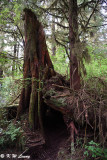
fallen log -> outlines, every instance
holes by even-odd
[[[19,105],[20,104],[11,104],[13,105],[9,105],[2,107],[0,107],[0,111],[2,112],[3,110],[6,114],[7,121],[8,120],[10,120],[15,118],[17,113],[17,109]],[[0,117],[3,118],[5,117]]]
[[[71,90],[68,86],[68,82],[65,79],[65,78],[58,74],[55,76],[54,76],[45,82],[43,89],[43,98],[45,103],[51,108],[60,112],[66,117],[67,121],[72,122],[72,121],[82,127],[85,127],[86,125],[94,132],[103,132],[102,135],[105,136],[106,132],[107,121],[106,120],[106,116],[104,116],[107,111],[106,106],[106,101],[103,101],[103,96],[101,97],[96,96],[97,93],[93,90],[88,91],[88,89],[86,88],[81,88],[80,90],[76,91]],[[102,101],[103,103],[100,102]]]

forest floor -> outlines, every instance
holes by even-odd
[[[39,137],[38,140],[36,139],[35,141],[35,136],[34,134],[31,139],[32,145],[31,142],[28,150],[25,154],[22,154],[28,156],[30,155],[30,160],[71,160],[71,154],[70,137],[70,132],[64,122],[63,115],[58,111],[51,110],[53,111],[49,113],[48,114],[45,119],[44,128],[46,139],[47,139],[46,144],[44,143],[43,145],[40,141],[40,139],[41,139],[39,134],[40,132],[37,133],[36,137]],[[83,156],[82,158],[80,154],[78,151],[79,155],[77,153],[74,155],[72,160],[83,160]],[[36,142],[37,141],[38,141],[38,145],[35,144],[34,143],[34,141]],[[40,143],[40,145],[39,146],[39,141]],[[32,147],[33,143],[34,145]],[[30,140],[28,141],[30,142]],[[26,158],[25,160],[27,160]]]
[[[47,144],[39,145],[30,149],[26,154],[27,155],[29,154],[31,158],[31,160],[58,160],[58,157],[60,153],[60,149],[63,147],[64,148],[66,147],[66,143],[69,137],[68,131],[66,125],[64,123],[62,115],[61,116],[60,112],[56,112],[55,114],[54,112],[52,116],[52,114],[48,116],[47,117],[45,120],[45,135],[47,138]],[[61,160],[64,160],[62,156]],[[56,114],[56,118],[55,116]],[[62,150],[61,151],[62,153]]]
[[[5,158],[0,158],[1,159],[10,160],[19,160],[17,159],[24,160],[28,160],[28,158],[18,158],[19,155],[22,154],[22,156],[30,156],[30,160],[66,160],[61,153],[63,153],[64,148],[66,148],[66,143],[69,137],[69,134],[66,126],[64,123],[63,117],[61,113],[57,111],[54,112],[48,115],[45,120],[44,131],[45,129],[45,136],[47,137],[47,141],[45,145],[44,141],[43,144],[39,141],[41,141],[42,137],[40,131],[34,132],[30,131],[29,127],[28,129],[27,114],[23,115],[24,121],[22,119],[21,121],[21,127],[25,130],[24,134],[27,135],[26,138],[26,143],[28,139],[28,141],[32,142],[24,149],[25,151],[27,147],[28,148],[27,151],[24,152],[17,149],[16,147],[12,149],[7,148],[7,150],[0,152],[0,154],[4,154],[5,156]],[[12,158],[12,154],[14,154],[18,155],[17,158]],[[7,158],[6,155],[9,154],[11,158]],[[36,145],[36,141],[38,142]],[[25,125],[25,126],[22,125],[26,124]],[[27,142],[25,145],[26,146]],[[68,156],[67,154],[66,156]],[[23,124],[22,122],[23,121]],[[40,142],[40,145],[39,143]]]

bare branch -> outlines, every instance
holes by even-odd
[[[94,27],[98,28],[96,27],[102,27],[107,25],[107,24],[102,24],[104,25],[97,26],[93,26],[87,27],[88,29],[91,28],[96,28]]]
[[[56,24],[61,27],[65,29],[68,29],[70,27],[65,26],[60,23],[56,22],[53,22]]]
[[[19,27],[18,26],[17,24],[16,26],[21,36],[23,41],[23,45],[25,46],[25,42],[23,36],[23,35]]]
[[[64,47],[67,55],[70,61],[70,55],[69,54],[66,46],[60,42],[55,38],[56,43]]]
[[[64,0],[62,0],[67,9],[69,9],[69,7],[66,1]]]
[[[94,8],[93,9],[93,10],[89,17],[87,22],[84,27],[85,31],[87,27],[88,26],[91,19],[97,7],[99,2],[101,1],[99,0],[97,0],[97,1]],[[79,36],[82,34],[82,30],[81,33],[80,32]]]

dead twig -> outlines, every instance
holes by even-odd
[[[73,89],[67,87],[54,84],[51,85],[59,88],[66,89],[67,89],[71,91],[73,91]]]
[[[53,98],[65,97],[70,95],[70,93],[63,93],[63,94],[56,96],[50,96]]]
[[[8,105],[11,105],[19,98],[21,94],[20,94]]]
[[[92,106],[89,106],[85,108],[77,118],[77,121],[83,113],[89,108]]]

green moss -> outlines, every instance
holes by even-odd
[[[55,105],[59,107],[61,106],[62,107],[66,106],[66,102],[65,101],[66,99],[65,98],[61,98],[55,99],[56,98],[51,98],[51,100],[54,104]]]
[[[29,120],[30,128],[34,128],[34,97],[32,93],[31,95],[30,103],[29,116]]]
[[[54,89],[51,89],[45,93],[44,97],[52,96],[57,95],[57,91],[56,93]]]
[[[32,83],[32,90],[30,100],[29,114],[29,124],[31,129],[34,129],[35,121],[35,113],[38,107],[37,104],[37,93],[35,89],[36,83],[36,81],[33,85]]]

